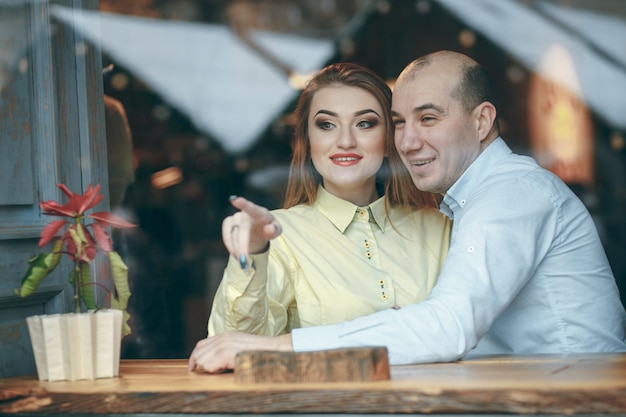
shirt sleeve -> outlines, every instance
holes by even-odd
[[[387,346],[391,365],[401,364],[450,361],[461,358],[475,346],[497,317],[512,301],[520,290],[528,281],[553,240],[561,210],[552,203],[547,192],[534,185],[524,182],[513,185],[509,184],[491,184],[483,187],[484,193],[475,193],[455,219],[450,249],[438,282],[430,295],[424,302],[411,304],[398,310],[386,310],[343,323],[316,328],[293,329],[292,342],[295,351],[319,350],[353,346]]]
[[[271,247],[267,252],[250,256],[251,267],[248,273],[242,269],[238,261],[234,257],[230,256],[221,282],[216,292],[208,324],[208,332],[209,336],[228,331],[240,331],[254,334],[275,336],[286,332],[288,324],[288,314],[293,297],[293,287],[290,283],[289,270],[283,264]],[[271,276],[276,285],[268,285],[268,276]],[[272,245],[277,245],[273,240]]]

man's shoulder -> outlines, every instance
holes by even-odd
[[[566,185],[553,174],[537,165],[532,158],[510,153],[507,157],[500,159],[476,172],[477,177],[467,182],[464,190],[458,190],[456,200],[465,199],[480,204],[491,204],[499,206],[503,204],[527,204],[533,202],[537,205],[541,200],[552,201],[556,196],[565,192]]]
[[[567,186],[558,176],[539,165],[533,158],[529,156],[512,153],[500,160],[492,166],[491,172],[485,178],[487,183],[496,184],[501,184],[505,186],[516,182],[527,183],[539,189],[544,188],[554,189]]]

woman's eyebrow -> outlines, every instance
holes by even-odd
[[[316,112],[314,116],[316,116],[319,114],[324,114],[329,115],[335,117],[337,116],[337,113],[333,112],[329,110],[327,110],[321,109]]]
[[[354,113],[355,116],[359,116],[364,114],[373,113],[380,117],[380,115],[375,110],[371,109],[363,109],[365,110],[361,110]],[[316,116],[319,114],[325,114],[336,117],[339,115],[337,113],[329,110],[321,109],[316,112],[314,116]]]
[[[358,116],[369,113],[373,113],[380,117],[380,115],[375,110],[371,109],[365,109],[357,112],[355,112],[355,116]]]

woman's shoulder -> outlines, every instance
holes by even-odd
[[[417,223],[422,226],[431,226],[437,228],[445,227],[451,220],[436,208],[430,207],[425,207],[421,208],[414,208],[410,209],[404,208],[392,208],[390,211],[389,216],[392,222],[397,225],[404,223]]]
[[[423,207],[419,208],[413,207],[399,207],[395,206],[397,207],[392,207],[389,211],[390,215],[395,216],[403,217],[420,218],[439,217],[441,216],[445,217],[439,210],[438,208],[432,207]]]
[[[271,210],[272,215],[274,215],[278,221],[295,221],[299,220],[303,218],[310,217],[315,211],[312,205],[298,204],[300,205],[293,206],[289,208],[282,208]]]

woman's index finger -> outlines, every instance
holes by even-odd
[[[243,197],[238,197],[232,201],[231,199],[231,204],[235,207],[249,215],[254,221],[264,221],[271,222],[274,218],[271,214],[267,208],[258,205],[248,200]]]

